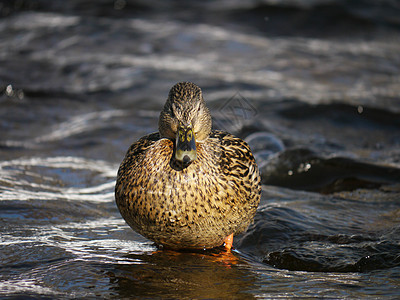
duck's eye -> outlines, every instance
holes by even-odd
[[[174,118],[175,118],[174,107],[171,107],[170,112],[171,117]]]

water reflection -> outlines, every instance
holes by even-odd
[[[187,299],[203,299],[207,298],[212,299],[246,299],[253,298],[253,295],[248,292],[254,289],[255,277],[253,273],[240,266],[246,264],[236,253],[224,253],[224,251],[214,250],[201,253],[190,253],[167,251],[164,250],[155,252],[150,255],[127,255],[131,259],[140,258],[141,264],[121,265],[117,265],[115,269],[111,270],[107,273],[110,278],[110,282],[113,284],[120,297],[131,297],[148,298],[157,297]]]

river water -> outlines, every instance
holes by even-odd
[[[264,298],[293,297],[400,298],[400,2],[387,0],[331,1],[209,1],[201,2],[153,1],[73,1],[0,1],[0,297],[88,298]],[[261,203],[254,222],[245,233],[235,239],[233,253],[228,254],[219,249],[196,253],[158,250],[153,243],[132,231],[122,219],[114,202],[114,188],[117,169],[130,144],[143,135],[157,130],[157,120],[170,87],[178,81],[192,81],[202,87],[205,99],[212,112],[215,128],[227,130],[247,140],[252,148],[262,173],[263,191]]]

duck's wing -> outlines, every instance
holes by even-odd
[[[221,149],[219,156],[219,164],[224,181],[228,182],[230,186],[234,191],[235,196],[230,200],[232,205],[238,208],[243,213],[242,217],[250,220],[247,223],[244,219],[243,222],[244,226],[237,229],[236,233],[239,233],[245,230],[253,217],[260,201],[261,189],[261,179],[258,167],[250,148],[245,141],[231,134],[221,131],[212,131],[212,137],[219,140]]]

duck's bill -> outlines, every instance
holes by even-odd
[[[180,126],[178,129],[176,139],[176,146],[175,159],[186,164],[196,160],[197,156],[196,151],[196,145],[195,136],[191,127]]]

